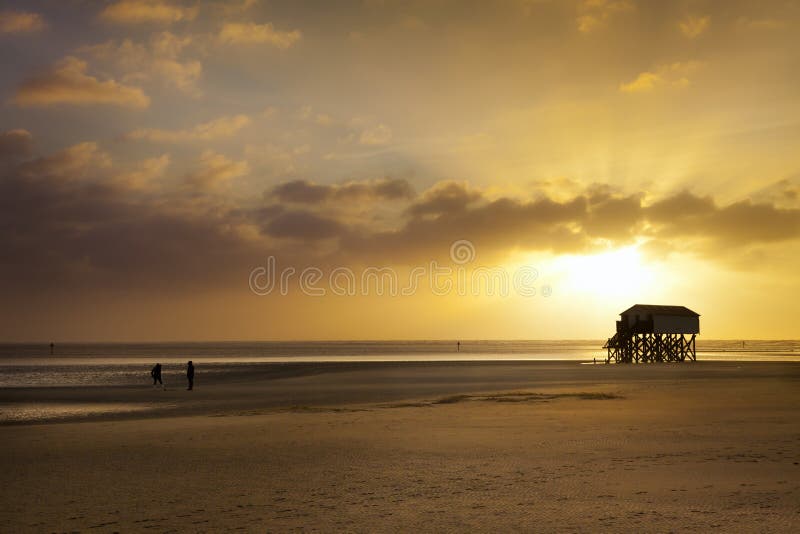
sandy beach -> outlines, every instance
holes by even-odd
[[[82,531],[86,532],[334,531],[377,532],[406,531],[699,531],[790,532],[800,530],[800,364],[724,362],[671,365],[605,366],[570,362],[432,363],[266,365],[220,383],[204,383],[200,368],[193,393],[174,385],[165,391],[144,387],[53,388],[8,388],[0,391],[0,406],[58,406],[125,405],[136,409],[109,412],[73,411],[55,421],[0,426],[2,448],[0,532]]]

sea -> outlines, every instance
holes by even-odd
[[[224,375],[240,373],[247,367],[272,363],[305,362],[377,362],[563,360],[579,362],[604,361],[603,340],[517,340],[509,341],[487,340],[462,340],[459,346],[455,340],[416,341],[345,341],[219,342],[107,343],[58,343],[51,349],[49,343],[0,343],[0,388],[70,387],[75,386],[134,386],[149,382],[149,370],[158,362],[162,364],[165,380],[178,379],[185,371],[186,362],[190,360],[205,373]],[[800,361],[800,340],[697,340],[697,361]]]

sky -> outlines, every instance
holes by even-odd
[[[360,0],[335,2],[114,0],[0,1],[0,341],[92,341],[374,339],[597,339],[611,336],[618,313],[635,303],[686,305],[701,315],[701,336],[712,339],[795,339],[800,337],[800,156],[800,4],[793,1],[506,0],[497,2]]]

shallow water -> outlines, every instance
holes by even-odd
[[[97,403],[76,402],[64,403],[39,402],[35,403],[18,403],[6,405],[0,405],[0,423],[13,423],[63,420],[120,413],[126,413],[150,410],[149,406],[145,404],[121,403]]]
[[[192,343],[78,343],[58,344],[52,356],[48,344],[0,344],[0,388],[86,386],[136,386],[150,383],[149,371],[156,362],[162,363],[164,381],[169,384],[185,382],[185,362],[192,359],[205,376],[214,375],[220,379],[237,374],[246,374],[248,365],[270,363],[299,362],[402,361],[463,361],[556,360],[579,361],[604,360],[603,340],[512,341],[462,341],[459,352],[455,341],[442,341],[230,342]],[[699,340],[697,344],[698,360],[725,361],[800,361],[800,341],[761,340],[751,341],[709,340]]]

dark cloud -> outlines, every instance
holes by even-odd
[[[198,211],[177,199],[168,203],[125,187],[109,178],[110,171],[94,146],[85,143],[60,152],[52,156],[24,163],[0,174],[0,245],[4,259],[0,266],[0,284],[5,292],[42,292],[108,288],[123,291],[154,287],[164,290],[191,287],[213,286],[223,280],[241,276],[241,267],[261,256],[264,247],[243,237],[237,228],[242,221],[236,213],[221,208]]]
[[[800,206],[800,175],[794,175],[794,176],[774,182],[755,192],[750,196],[751,200],[756,203],[763,203],[774,204],[780,207],[796,207]]]
[[[350,202],[358,200],[398,200],[414,198],[415,194],[412,186],[405,179],[387,178],[374,180],[345,182],[341,184],[322,185],[306,180],[295,180],[278,185],[268,192],[267,196],[281,202],[290,202],[302,204],[317,204],[325,202]]]
[[[647,209],[648,218],[654,222],[664,224],[674,224],[678,221],[690,221],[699,217],[703,217],[716,210],[716,206],[712,198],[707,196],[703,197],[696,196],[689,192],[684,190],[676,194],[658,201],[649,206]]]
[[[753,204],[748,199],[719,209],[708,215],[701,225],[702,231],[707,235],[713,236],[730,245],[781,241],[797,238],[800,234],[800,210],[794,209],[778,209],[771,205],[761,204]]]
[[[320,185],[304,180],[295,180],[278,185],[268,194],[279,201],[311,204],[315,204],[326,200],[329,198],[331,187]]]
[[[644,217],[656,226],[657,235],[662,238],[677,237],[696,237],[708,239],[722,247],[733,247],[797,239],[800,235],[800,210],[791,208],[780,208],[770,203],[753,203],[749,199],[721,207],[710,197],[700,197],[684,191],[659,201],[644,209]]]
[[[32,148],[32,136],[28,131],[21,129],[0,132],[0,161],[24,159],[30,155]]]
[[[640,232],[642,225],[642,210],[641,203],[642,195],[636,194],[628,196],[615,195],[609,192],[590,193],[587,199],[587,211],[586,218],[583,224],[588,236],[618,240],[624,240],[632,238]]]
[[[306,241],[310,241],[341,236],[346,231],[346,226],[332,219],[306,211],[299,210],[283,212],[279,214],[264,225],[265,232],[275,238],[291,238]]]
[[[23,162],[14,171],[17,175],[28,177],[33,180],[43,179],[49,177],[54,179],[73,180],[86,177],[88,172],[99,167],[107,167],[111,164],[108,155],[101,151],[95,142],[85,142],[70,147],[50,155]]]
[[[578,198],[562,203],[545,198],[525,202],[508,198],[489,200],[478,193],[452,183],[444,185],[444,195],[437,191],[409,209],[410,218],[397,230],[347,236],[343,241],[343,251],[350,255],[400,262],[433,259],[446,259],[451,242],[460,239],[467,239],[473,242],[484,260],[507,254],[512,248],[525,248],[533,250],[570,251],[583,250],[587,245],[587,235],[574,227],[585,219],[587,206],[585,198]]]
[[[411,215],[416,216],[445,214],[465,210],[469,205],[482,199],[482,194],[477,191],[468,189],[465,185],[455,182],[443,182],[434,187],[423,194],[421,199],[410,206],[408,211]]]

